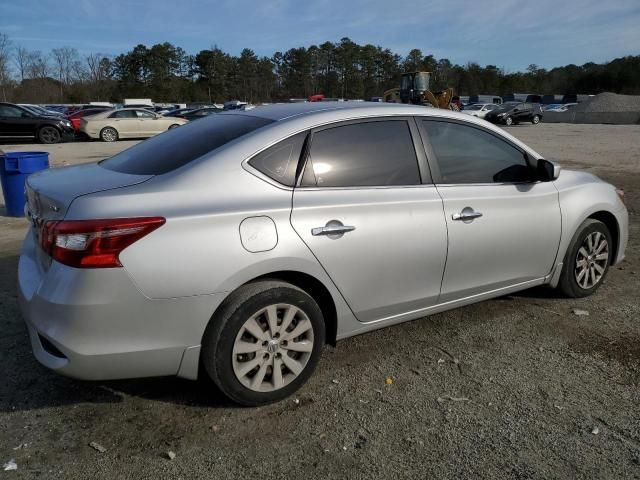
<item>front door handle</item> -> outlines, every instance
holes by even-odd
[[[341,222],[334,220],[328,222],[325,226],[312,228],[311,232],[313,236],[327,236],[334,239],[339,238],[345,233],[355,230],[355,226],[351,226],[343,225]]]
[[[452,219],[455,221],[460,221],[467,222],[471,221],[484,215],[480,212],[475,211],[470,207],[465,207],[461,212],[452,214]]]

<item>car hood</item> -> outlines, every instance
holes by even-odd
[[[58,219],[63,218],[73,200],[80,196],[103,191],[130,186],[144,182],[150,179],[153,175],[135,175],[117,172],[103,168],[97,163],[92,163],[76,166],[48,169],[29,176],[27,180],[27,198],[30,212],[44,219]]]

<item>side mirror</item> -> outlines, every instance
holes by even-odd
[[[545,159],[539,159],[537,162],[537,174],[538,180],[543,181],[552,181],[556,180],[559,176],[561,170],[561,166],[554,163]]]

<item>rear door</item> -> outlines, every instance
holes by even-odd
[[[425,308],[437,302],[446,255],[447,237],[441,199],[431,181],[423,149],[416,147],[419,135],[413,118],[387,118],[335,124],[312,131],[308,144],[306,162],[300,183],[294,190],[291,220],[293,227],[331,277],[359,320],[365,322],[383,319]]]
[[[536,181],[523,151],[497,134],[479,126],[460,121],[424,119],[418,121],[426,143],[427,153],[437,189],[442,197],[449,236],[447,264],[442,283],[441,303],[541,279],[551,272],[559,246],[561,226],[558,192],[553,183]]]

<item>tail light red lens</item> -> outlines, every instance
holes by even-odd
[[[163,225],[166,220],[161,217],[145,217],[143,218],[55,221],[49,221],[44,223],[41,230],[41,246],[53,259],[63,264],[78,268],[114,268],[122,266],[119,259],[119,255],[124,249]]]

